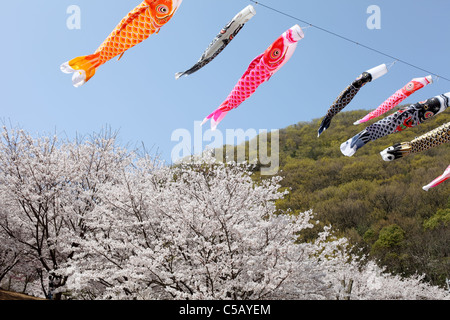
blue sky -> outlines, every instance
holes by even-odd
[[[176,81],[173,75],[192,66],[224,25],[238,12],[252,2],[245,0],[185,0],[174,17],[160,32],[127,52],[119,62],[113,60],[100,67],[94,78],[81,88],[73,88],[70,76],[59,71],[60,64],[75,57],[93,53],[124,16],[138,4],[140,0],[69,0],[47,1],[16,0],[0,2],[0,25],[3,31],[2,48],[0,56],[2,75],[0,79],[0,119],[34,134],[57,133],[71,138],[77,134],[86,135],[99,131],[106,126],[119,131],[120,143],[133,145],[143,143],[150,149],[157,150],[169,163],[171,151],[178,142],[171,141],[172,132],[180,128],[194,133],[194,121],[200,121],[222,103],[253,59],[262,52],[280,35],[295,24],[305,24],[254,4],[257,13],[227,48],[212,63],[193,75]],[[303,121],[321,118],[341,91],[362,72],[383,63],[391,64],[393,60],[313,28],[307,28],[294,56],[269,82],[262,85],[252,97],[235,110],[231,111],[219,126],[219,130],[234,129],[278,129]],[[448,20],[450,2],[446,0],[412,1],[360,0],[316,0],[312,1],[282,0],[263,0],[262,3],[446,77],[450,77],[449,41],[450,27]],[[363,88],[346,110],[373,109],[412,78],[429,74],[398,62],[388,74]],[[406,102],[413,103],[450,91],[450,83],[442,79],[412,95]],[[81,8],[81,30],[69,30],[65,24],[70,15],[65,12],[71,4]],[[381,8],[381,30],[369,30],[365,23],[370,15],[366,11],[371,4]],[[355,126],[355,133],[362,129]]]

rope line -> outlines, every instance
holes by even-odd
[[[395,62],[399,62],[414,68],[435,76],[446,81],[450,82],[450,79],[447,78],[427,70],[423,68],[388,54],[376,49],[360,43],[351,39],[334,32],[313,24],[294,16],[279,10],[266,5],[258,1],[252,0],[248,0],[254,3],[272,11],[285,16],[303,23],[308,25],[308,27],[313,27],[319,30],[352,43],[374,52],[394,60]]]

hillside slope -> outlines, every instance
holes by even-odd
[[[2,290],[0,290],[0,300],[7,300],[11,301],[14,300],[46,300],[44,299],[38,298],[30,296],[23,294],[13,292]]]
[[[392,162],[384,162],[378,152],[398,142],[408,141],[450,121],[450,112],[445,112],[419,126],[371,142],[356,152],[353,157],[346,157],[340,151],[340,145],[377,120],[357,126],[352,123],[367,114],[367,110],[341,112],[334,118],[330,128],[317,139],[317,132],[321,119],[317,119],[311,122],[302,122],[280,130],[280,162],[283,187],[289,188],[291,192],[286,198],[278,203],[278,207],[283,210],[305,211],[312,208],[321,224],[331,224],[340,236],[345,236],[363,253],[368,254],[391,272],[403,275],[410,275],[417,272],[425,275],[425,279],[436,285],[444,285],[445,279],[450,277],[450,181],[426,192],[421,188],[441,174],[450,163],[450,144],[443,145],[423,153],[406,157]]]

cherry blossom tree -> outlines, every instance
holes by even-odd
[[[326,263],[318,263],[318,257],[327,255],[345,244],[344,239],[331,239],[327,230],[316,243],[296,243],[296,239],[302,230],[311,228],[312,212],[306,212],[297,216],[281,214],[276,210],[275,201],[283,197],[278,176],[255,185],[246,167],[236,165],[215,163],[213,159],[202,158],[199,162],[172,168],[163,167],[155,168],[149,159],[143,159],[134,167],[122,172],[122,184],[106,184],[102,186],[103,202],[91,213],[98,218],[89,225],[91,232],[80,244],[74,257],[67,266],[65,277],[72,279],[67,285],[78,294],[88,293],[96,298],[141,299],[171,298],[178,299],[262,299],[286,296],[293,298],[308,298],[324,295],[327,289],[323,280],[329,259],[323,259]]]
[[[7,236],[1,236],[0,247],[0,284],[5,279],[9,272],[19,265],[21,256],[21,252],[18,250],[16,250],[16,247],[13,242],[9,241]]]
[[[331,225],[324,227],[315,240],[301,241],[302,233],[318,224],[312,211],[295,214],[278,210],[275,204],[287,194],[280,189],[280,177],[255,181],[248,166],[231,163],[220,163],[208,155],[174,166],[167,166],[152,157],[118,147],[114,134],[107,132],[72,141],[60,140],[56,137],[33,137],[22,130],[4,129],[0,145],[0,273],[4,279],[15,279],[17,289],[38,295],[38,289],[48,298],[61,299],[340,299],[450,299],[449,294],[443,289],[427,285],[420,276],[405,279],[387,274],[372,261],[361,262],[351,255],[347,240],[334,235]]]
[[[81,238],[87,232],[83,217],[90,212],[98,200],[97,185],[114,179],[114,170],[127,157],[114,145],[114,137],[107,132],[103,136],[99,135],[92,137],[91,141],[77,142],[60,142],[56,136],[50,137],[34,138],[22,130],[9,130],[4,127],[0,149],[0,171],[1,205],[0,226],[4,235],[15,242],[30,265],[38,265],[36,271],[40,276],[42,288],[46,297],[60,299],[61,293],[54,294],[58,287],[63,286],[67,279],[56,274],[59,266],[73,255],[73,249],[78,245],[72,238]]]
[[[365,261],[365,263],[357,263],[355,259],[346,263],[346,268],[341,268],[327,274],[328,278],[333,285],[334,295],[330,298],[340,300],[450,300],[450,293],[442,288],[430,285],[423,281],[424,276],[417,275],[413,277],[405,278],[387,273],[373,261]]]

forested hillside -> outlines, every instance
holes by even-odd
[[[278,208],[284,210],[291,209],[299,213],[312,208],[321,224],[331,224],[335,230],[339,230],[339,235],[347,237],[361,253],[368,254],[387,267],[389,271],[402,275],[409,275],[417,273],[426,275],[425,279],[434,284],[444,285],[446,278],[450,278],[450,185],[445,182],[438,187],[427,192],[423,191],[422,187],[441,174],[449,164],[450,156],[450,145],[442,145],[426,152],[390,162],[383,161],[379,152],[396,143],[411,140],[450,121],[450,114],[445,112],[423,124],[369,143],[361,149],[352,157],[346,157],[340,151],[341,144],[379,119],[373,120],[365,125],[352,125],[355,121],[366,114],[366,110],[339,113],[334,119],[330,128],[317,139],[317,132],[321,119],[295,124],[280,131],[280,163],[283,186],[290,189],[289,195],[278,203]]]

